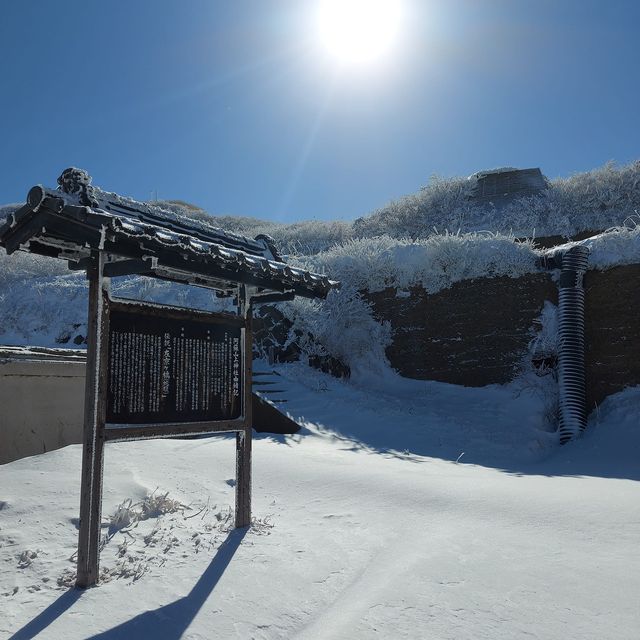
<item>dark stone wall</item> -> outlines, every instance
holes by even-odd
[[[378,319],[389,321],[394,331],[393,344],[387,348],[386,354],[391,364],[402,376],[418,379],[433,380],[468,386],[482,386],[494,383],[505,383],[511,380],[534,334],[533,327],[541,313],[545,300],[550,300],[557,304],[557,289],[548,273],[537,273],[518,278],[500,277],[469,280],[456,283],[448,289],[429,295],[421,287],[413,287],[408,297],[398,297],[396,289],[366,294]]]
[[[458,282],[448,289],[429,295],[420,287],[413,287],[408,293],[391,288],[375,293],[361,292],[372,305],[376,318],[390,322],[394,333],[393,341],[386,353],[391,364],[402,376],[472,386],[510,382],[525,354],[546,299],[557,305],[557,287],[550,274],[542,272],[517,278],[483,278]],[[585,277],[585,350],[587,410],[590,411],[606,397],[627,387],[640,384],[640,265],[629,265],[602,271],[589,271]],[[271,347],[278,361],[297,360],[301,355],[295,343],[283,349],[291,325],[277,309],[264,307],[255,323],[256,344],[264,354]],[[349,368],[329,356],[310,364],[337,376],[349,376]],[[550,359],[541,363],[553,367],[555,362]]]
[[[587,411],[589,412],[607,396],[620,391],[626,387],[640,384],[640,264],[615,267],[606,271],[589,271],[585,277],[585,348]]]
[[[590,238],[603,232],[604,230],[586,230],[570,236],[554,235],[555,236],[536,237],[531,239],[535,248],[542,249],[550,249],[567,243],[571,241],[579,241]],[[523,238],[520,240],[526,240],[530,238]]]

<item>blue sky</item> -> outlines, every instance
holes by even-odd
[[[393,48],[374,65],[341,69],[315,41],[315,0],[163,0],[97,1],[0,0],[0,202],[19,202],[34,183],[53,185],[60,171],[70,165],[86,168],[99,186],[141,199],[176,198],[193,202],[216,214],[232,213],[283,221],[310,219],[352,219],[426,184],[430,175],[457,176],[496,166],[540,167],[551,178],[596,167],[611,159],[624,163],[640,158],[640,37],[640,2],[623,0],[404,0],[405,18]]]

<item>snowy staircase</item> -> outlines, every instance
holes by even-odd
[[[279,387],[283,386],[281,375],[274,371],[255,371],[252,373],[253,381],[253,392],[258,394],[262,398],[267,399],[274,404],[282,404],[288,401],[281,395],[286,392]]]
[[[253,384],[252,388],[253,394],[253,427],[258,432],[263,432],[281,434],[289,434],[296,433],[301,429],[298,424],[282,412],[287,401],[280,374],[272,370],[258,370],[253,372]]]

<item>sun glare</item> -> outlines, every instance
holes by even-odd
[[[342,64],[359,64],[368,63],[379,58],[388,51],[396,38],[402,15],[402,0],[321,0],[319,8],[318,23],[319,35],[321,42],[328,52]]]

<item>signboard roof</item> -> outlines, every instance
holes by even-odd
[[[109,254],[114,275],[119,275],[117,267],[127,260],[127,273],[133,272],[230,291],[238,284],[249,284],[268,291],[287,292],[306,297],[324,297],[339,284],[325,276],[287,265],[278,254],[272,240],[267,235],[251,239],[222,230],[149,204],[138,202],[91,186],[91,177],[81,169],[66,169],[58,180],[58,189],[50,189],[37,185],[30,190],[25,205],[9,216],[5,224],[0,227],[0,244],[9,253],[19,249],[43,255],[67,259],[72,268],[84,268],[82,261],[93,251],[101,250]]]

